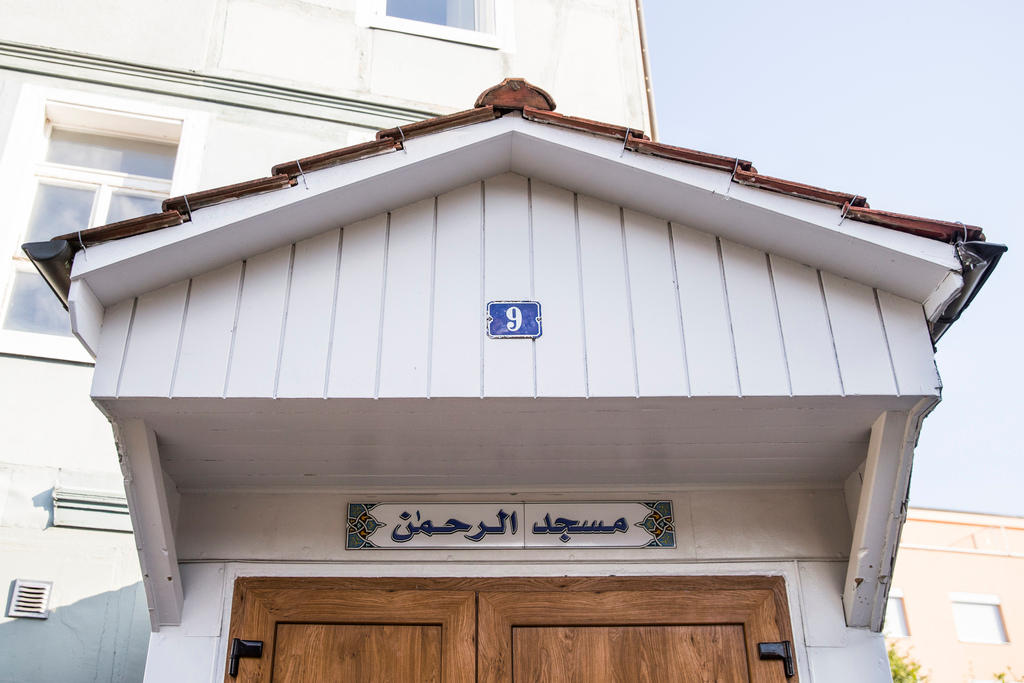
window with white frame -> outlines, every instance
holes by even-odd
[[[37,165],[35,191],[28,223],[22,235],[23,242],[45,241],[55,236],[159,211],[162,200],[169,195],[177,145],[130,137],[119,137],[71,128],[58,128],[49,124],[48,143],[44,159]],[[67,315],[46,284],[19,250],[14,256],[14,273],[3,316],[3,328],[45,334],[71,335]]]
[[[951,593],[950,598],[958,639],[963,642],[976,643],[1003,644],[1008,642],[998,596],[986,594],[964,593]]]
[[[489,0],[386,0],[385,10],[387,16],[475,31],[487,31],[488,10],[490,5]]]
[[[364,0],[363,11],[368,13],[367,24],[377,28],[492,48],[499,47],[497,26],[500,0]]]
[[[71,332],[68,314],[21,250],[22,243],[48,240],[52,237],[160,211],[162,201],[181,187],[181,175],[195,176],[195,150],[189,156],[189,171],[183,174],[180,151],[185,117],[173,116],[180,111],[145,105],[125,107],[123,101],[73,92],[67,100],[47,95],[61,91],[26,88],[10,130],[9,141],[0,166],[5,204],[12,207],[6,231],[0,237],[7,253],[0,252],[7,266],[0,265],[0,352],[75,360],[90,360]]]
[[[891,638],[909,637],[909,632],[903,594],[899,589],[891,589],[887,603],[883,632],[886,637]]]

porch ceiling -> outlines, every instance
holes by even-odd
[[[163,468],[181,490],[235,488],[386,488],[391,491],[485,487],[544,489],[548,487],[651,486],[801,482],[840,482],[865,459],[871,425],[883,410],[909,410],[919,397],[860,397],[677,398],[295,399],[109,399],[96,401],[117,422],[141,417],[155,432]]]

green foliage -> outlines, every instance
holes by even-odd
[[[925,683],[927,678],[924,674],[920,673],[922,666],[907,655],[905,656],[897,652],[894,645],[889,645],[888,650],[888,657],[893,680],[893,683]]]
[[[1023,679],[1018,679],[1013,673],[1011,669],[1007,668],[1005,672],[994,674],[994,679],[999,683],[1018,683]]]

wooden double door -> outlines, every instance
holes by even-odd
[[[303,682],[386,683],[537,683],[662,683],[784,683],[798,680],[786,677],[783,661],[759,659],[758,643],[792,641],[783,581],[778,577],[598,577],[592,578],[434,579],[345,579],[243,578],[236,581],[230,632],[231,638],[263,641],[263,656],[240,658],[237,679],[226,675],[225,681],[290,683]]]

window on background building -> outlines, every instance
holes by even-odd
[[[176,143],[126,135],[113,135],[108,132],[60,126],[51,122],[47,124],[47,137],[43,159],[35,166],[34,193],[27,223],[18,242],[45,241],[55,236],[158,211],[163,199],[169,196],[177,149]],[[71,335],[68,316],[45,282],[18,248],[13,256],[13,272],[2,311],[2,328],[6,330],[61,336]]]
[[[510,7],[507,0],[361,0],[356,20],[370,27],[453,42],[495,49],[502,45],[500,26],[508,26]]]
[[[951,593],[950,597],[958,639],[963,642],[999,644],[1008,642],[998,596],[984,594],[962,593]]]
[[[477,4],[484,4],[479,0],[386,0],[386,12],[387,16],[470,30],[480,30],[477,20],[478,15]]]
[[[902,592],[896,589],[891,589],[888,598],[883,632],[886,637],[893,638],[905,637],[909,636],[906,614],[903,596]]]

